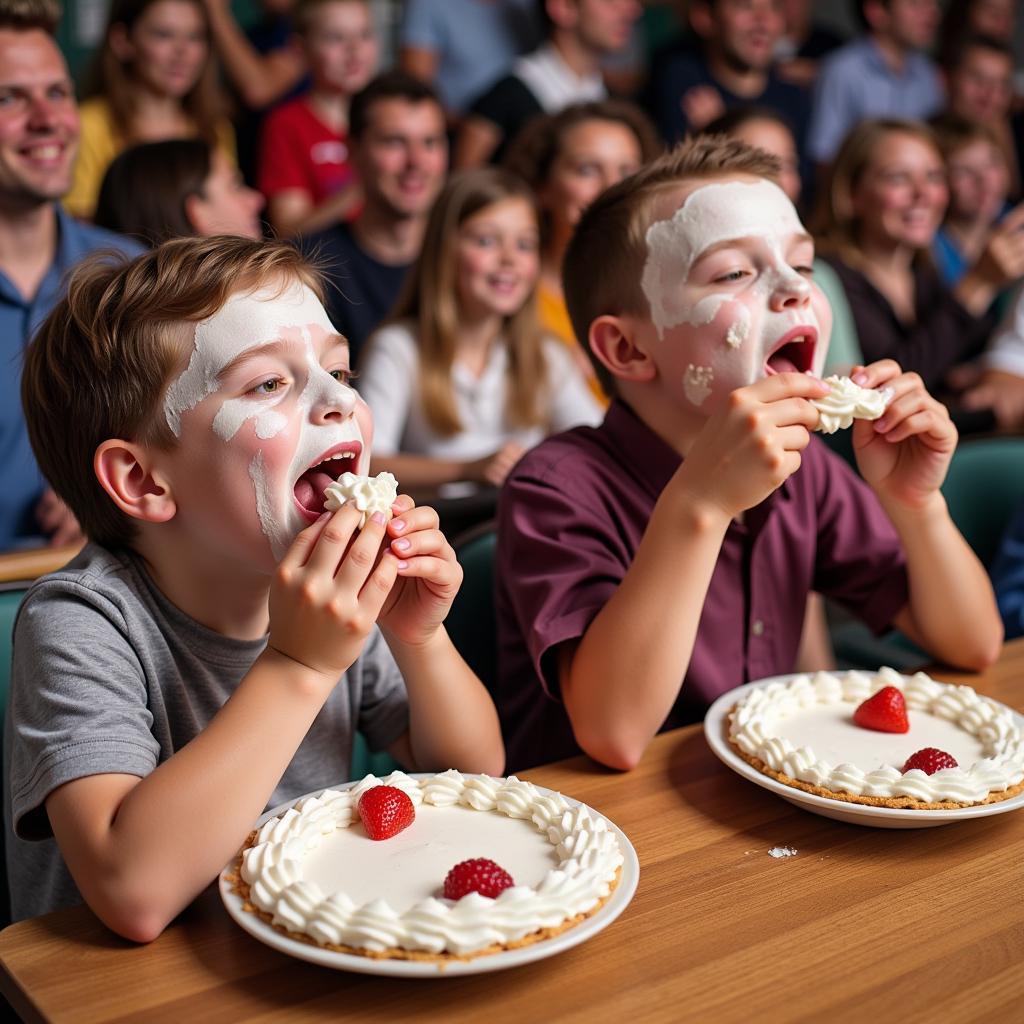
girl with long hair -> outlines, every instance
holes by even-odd
[[[113,0],[103,44],[97,54],[87,99],[80,106],[81,132],[79,152],[72,189],[65,199],[65,206],[75,215],[92,218],[103,174],[116,155],[132,144],[174,138],[197,137],[220,149],[235,163],[234,131],[221,112],[214,67],[210,51],[208,18],[202,0]]]
[[[375,416],[374,471],[391,470],[406,488],[437,487],[457,480],[499,485],[522,453],[548,433],[601,419],[601,409],[569,352],[541,331],[536,319],[535,292],[539,270],[539,219],[533,195],[525,183],[505,170],[490,168],[454,174],[431,211],[419,260],[414,265],[390,322],[371,337],[363,356],[357,385]]]

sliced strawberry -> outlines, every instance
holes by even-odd
[[[904,774],[915,769],[920,770],[929,775],[944,769],[958,767],[958,762],[949,754],[937,748],[928,747],[920,750],[913,754],[905,763],[902,770]]]
[[[476,892],[487,897],[496,898],[504,890],[515,885],[512,877],[492,860],[485,858],[476,858],[461,862],[451,869],[445,879],[443,893],[446,899],[457,900],[471,892]]]
[[[862,728],[891,733],[905,733],[909,731],[909,724],[904,697],[898,687],[886,686],[861,703],[854,712],[853,721]]]
[[[386,786],[378,786],[364,792],[359,801],[358,808],[359,814],[368,835],[372,840],[384,840],[392,837],[412,824],[415,818],[415,810],[412,801],[406,793],[396,787]]]

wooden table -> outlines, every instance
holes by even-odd
[[[936,828],[890,831],[843,824],[803,811],[736,775],[715,760],[696,725],[659,736],[636,771],[617,775],[581,758],[524,773],[524,777],[584,800],[605,813],[629,834],[642,863],[638,892],[621,918],[595,938],[558,956],[507,971],[439,980],[377,978],[315,967],[265,947],[231,922],[212,887],[153,944],[138,947],[116,937],[83,906],[15,924],[0,933],[0,989],[28,1021],[318,1021],[343,1017],[362,1021],[545,1022],[750,1021],[988,1021],[1024,1020],[1024,813],[1019,811]],[[969,684],[1020,709],[1024,706],[1024,640],[1007,646],[999,664],[980,676],[936,671],[938,678]],[[767,851],[781,844],[797,848],[797,856],[774,860]]]

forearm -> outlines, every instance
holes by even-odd
[[[198,736],[132,788],[121,802],[112,820],[99,822],[91,843],[92,857],[74,873],[88,905],[115,931],[143,942],[153,938],[204,889],[232,857],[259,816],[330,691],[318,677],[290,659],[267,651],[254,665],[231,698]]]
[[[479,680],[455,649],[442,626],[426,644],[409,647],[385,635],[406,683],[409,699],[410,722],[409,733],[415,768],[421,770],[443,770],[454,767],[462,771],[500,775],[504,769],[504,752],[498,719],[492,700]]]
[[[279,222],[272,217],[272,222],[281,235],[301,235],[310,234],[330,227],[339,221],[345,220],[360,203],[363,195],[361,187],[353,181],[315,207],[310,203],[307,209],[300,215],[291,211]]]
[[[992,663],[998,656],[1003,637],[1002,625],[990,581],[982,565],[952,521],[941,493],[936,492],[931,502],[921,510],[885,507],[899,534],[906,554],[910,596],[908,605],[895,623],[916,642],[945,663],[977,671]]]
[[[562,676],[562,696],[578,743],[588,754],[606,765],[625,770],[632,768],[667,717],[677,697],[690,660],[707,591],[728,524],[726,517],[693,507],[680,508],[665,494],[658,502],[633,563],[614,594],[588,628]]]
[[[391,472],[400,482],[403,490],[408,491],[423,488],[435,487],[446,483],[471,479],[471,463],[464,460],[448,459],[438,459],[427,456],[397,453],[392,455],[372,457],[372,473],[379,473],[385,471]]]

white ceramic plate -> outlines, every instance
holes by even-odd
[[[362,973],[404,977],[437,978],[502,970],[556,955],[589,939],[612,923],[624,910],[634,895],[639,880],[639,862],[634,849],[624,833],[602,814],[617,837],[624,859],[618,884],[605,904],[584,921],[549,939],[541,940],[523,947],[461,961],[454,960],[442,962],[377,959],[332,951],[290,938],[242,907],[242,900],[226,876],[234,866],[234,861],[224,869],[219,878],[219,892],[228,913],[245,931],[272,948],[306,961],[328,967]],[[257,827],[304,798],[299,797],[267,812],[258,820]],[[358,780],[330,788],[343,791],[356,784]],[[563,795],[569,804],[576,807],[580,802]],[[539,792],[550,795],[553,791],[537,786]],[[412,774],[414,778],[428,777],[423,774]]]
[[[743,777],[796,805],[823,816],[850,823],[885,828],[916,828],[938,826],[1024,808],[1024,793],[994,803],[948,810],[918,810],[880,807],[835,800],[802,791],[763,774],[738,755],[728,740],[729,725],[728,714],[735,703],[753,688],[791,681],[796,674],[788,674],[756,681],[739,687],[720,696],[709,709],[704,720],[705,737],[714,754],[727,766]],[[1024,717],[1013,710],[1017,722],[1024,728]]]

